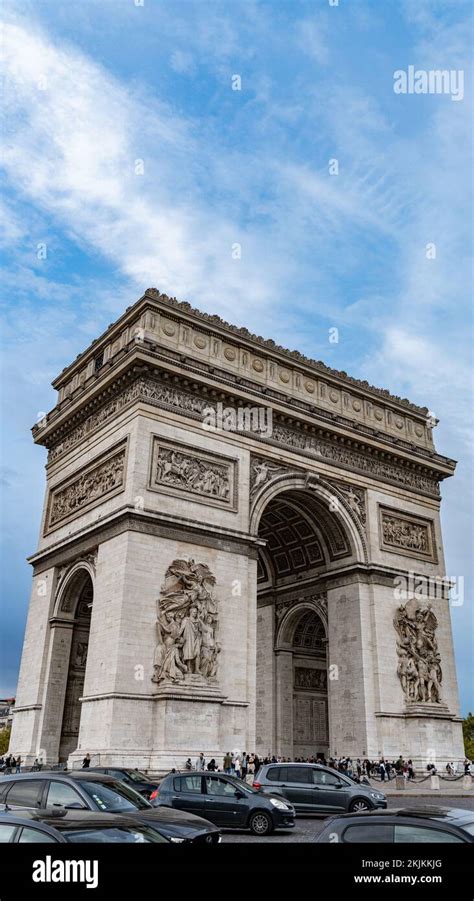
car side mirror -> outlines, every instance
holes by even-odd
[[[72,802],[68,804],[64,805],[64,809],[69,810],[86,810],[88,809],[86,805],[78,801],[79,802]]]
[[[237,799],[241,799],[245,797],[245,794],[238,789],[235,792],[235,798]]]

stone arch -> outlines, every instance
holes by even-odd
[[[95,582],[95,569],[92,563],[88,560],[81,559],[70,566],[62,574],[56,590],[53,617],[59,616],[74,619],[75,614],[78,602],[82,592],[89,581],[93,591]]]
[[[311,498],[326,516],[330,513],[332,517],[348,538],[351,546],[354,562],[367,563],[368,559],[367,545],[363,528],[350,508],[342,494],[330,483],[315,474],[292,473],[277,476],[263,486],[252,502],[249,520],[249,533],[257,537],[262,515],[272,500],[284,493],[292,492],[305,493]],[[337,510],[330,510],[336,496],[338,501]]]
[[[328,637],[328,629],[327,606],[325,599],[321,596],[316,598],[302,598],[291,605],[281,618],[276,630],[275,647],[275,651],[291,649],[293,646],[294,637],[298,624],[305,613],[311,612],[319,616],[324,628],[326,642]]]
[[[65,762],[78,745],[82,706],[81,701],[84,688],[95,581],[95,569],[91,558],[79,559],[60,573],[53,605],[53,614],[50,620],[50,667],[54,676],[49,683],[45,700],[45,722],[54,719],[54,728],[49,729],[55,736],[55,747],[50,751],[52,759]]]

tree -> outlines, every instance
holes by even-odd
[[[11,727],[0,731],[0,755],[5,755],[7,752],[9,747],[11,732]]]
[[[470,761],[474,761],[474,716],[470,711],[467,716],[463,719],[462,726],[463,731],[465,755]]]

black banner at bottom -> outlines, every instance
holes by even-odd
[[[447,890],[456,889],[458,898],[460,886],[472,884],[473,845],[340,845],[301,843],[289,845],[276,842],[255,844],[245,843],[212,846],[182,845],[145,845],[140,846],[96,844],[90,845],[59,845],[52,851],[50,845],[1,845],[1,864],[0,901],[27,897],[66,897],[108,898],[129,891],[151,894],[163,890],[169,879],[175,879],[181,895],[188,887],[194,891],[199,885],[195,879],[201,875],[213,878],[213,891],[239,885],[244,895],[254,884],[245,880],[245,876],[259,873],[267,877],[268,886],[285,874],[291,878],[297,892],[300,876],[313,879],[338,889],[352,889],[351,896],[374,891],[380,896],[386,890],[392,896],[399,890],[409,889],[409,898],[428,893],[441,897]],[[229,884],[226,878],[230,876],[243,880]]]

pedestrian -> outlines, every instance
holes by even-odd
[[[216,761],[213,757],[208,764],[207,766],[207,770],[211,772],[215,772],[217,769]]]
[[[382,758],[380,761],[379,766],[379,770],[382,783],[383,782],[385,781],[385,776],[386,772],[384,759]]]
[[[185,764],[185,768],[187,771],[191,771],[193,768],[191,758],[188,757]]]
[[[254,762],[253,766],[254,770],[254,777],[256,777],[260,768],[261,764],[258,754],[254,754]]]
[[[242,756],[241,765],[241,776],[244,781],[245,781],[247,776],[248,770],[248,757],[247,752],[244,751]]]
[[[20,754],[16,759],[16,773],[21,773],[21,764],[22,762]]]
[[[11,767],[11,763],[12,755],[9,753],[5,759],[5,768],[7,769]]]
[[[200,752],[200,756],[196,759],[195,768],[198,771],[204,771],[206,768],[206,761],[203,752]]]
[[[413,764],[411,759],[409,759],[408,762],[408,780],[414,780],[414,771]]]
[[[225,773],[227,774],[231,774],[232,758],[232,757],[229,751],[225,754],[223,761],[223,768]]]
[[[233,763],[234,773],[237,778],[241,778],[241,760],[239,755],[238,753],[234,756]]]
[[[91,758],[89,753],[86,753],[86,754],[83,760],[82,767],[83,768],[89,768],[90,766]]]

